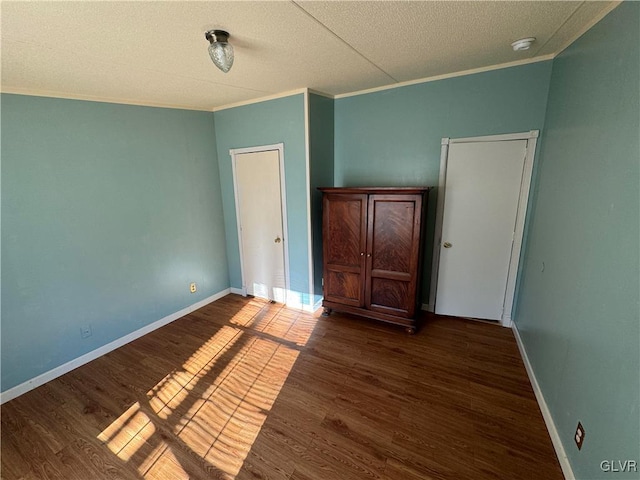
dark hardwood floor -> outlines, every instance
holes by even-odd
[[[409,336],[400,328],[335,313],[327,319],[259,300],[230,295],[1,406],[2,479],[267,479],[322,480],[376,479],[393,480],[442,479],[562,479],[562,474],[511,331],[497,326],[459,319],[429,316],[416,336]]]

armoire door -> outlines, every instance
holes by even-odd
[[[366,258],[367,262],[366,291],[366,307],[373,311],[410,318],[415,314],[418,265],[422,207],[422,195],[392,195],[376,194],[369,196]]]
[[[342,194],[336,195],[326,194],[323,201],[323,230],[325,234],[325,240],[323,244],[324,280],[324,292],[325,300],[352,306],[359,307],[364,305],[364,286],[367,204],[367,194]]]

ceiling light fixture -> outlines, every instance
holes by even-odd
[[[528,50],[536,39],[535,37],[530,37],[526,38],[520,39],[511,43],[511,45],[514,51],[519,51]]]
[[[205,37],[210,43],[208,50],[211,58],[213,62],[219,69],[225,73],[229,72],[234,62],[234,51],[232,45],[228,43],[229,33],[222,30],[210,30],[205,33]]]

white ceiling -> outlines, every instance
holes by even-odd
[[[364,2],[322,1],[194,2],[190,1],[78,2],[35,1],[1,3],[1,85],[4,92],[24,93],[206,110],[307,87],[333,96],[404,82],[556,55],[619,2],[541,1],[370,1]],[[219,71],[209,59],[204,32],[214,27],[228,30],[235,50],[235,64],[228,74]],[[509,43],[531,35],[538,39],[530,50],[514,53]]]

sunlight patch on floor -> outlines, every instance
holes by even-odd
[[[302,346],[306,345],[317,321],[316,318],[309,314],[301,313],[300,310],[284,307],[279,304],[269,304],[265,308],[264,301],[254,300],[248,304],[230,320],[231,324],[249,328],[256,331],[264,333],[276,338]]]
[[[167,479],[176,480],[189,480],[191,477],[182,466],[170,448],[163,442],[152,452],[147,457],[137,469],[138,473],[143,476],[146,480],[163,480]]]
[[[236,475],[240,469],[267,416],[298,355],[298,351],[269,340],[255,338],[248,342],[218,377],[221,381],[202,404],[196,405],[181,419],[175,430],[176,434],[202,458],[230,475]]]
[[[214,478],[234,479],[240,470],[299,354],[298,348],[306,344],[315,326],[316,318],[292,309],[255,299],[249,302],[229,320],[230,325],[223,326],[185,361],[181,368],[170,373],[147,392],[148,404],[135,403],[97,437],[120,459],[130,462],[145,479],[166,478],[191,478],[191,471],[207,471]]]
[[[98,439],[106,444],[111,451],[124,461],[128,461],[133,453],[137,451],[143,443],[155,433],[155,427],[148,416],[144,412],[140,411],[140,404],[137,402],[123,414],[106,429],[98,435]]]
[[[243,334],[240,330],[225,326],[197,350],[182,366],[182,370],[168,375],[152,389],[147,393],[149,404],[155,413],[162,419],[167,419],[171,414],[185,399],[203,376],[207,375],[219,359],[224,357]]]

